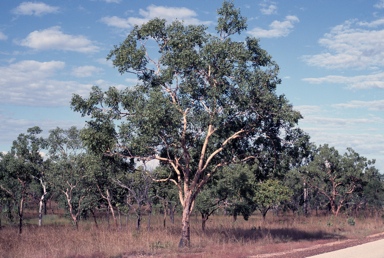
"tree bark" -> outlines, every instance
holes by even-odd
[[[38,225],[39,227],[42,226],[43,209],[44,199],[45,201],[45,195],[47,194],[46,187],[46,186],[42,179],[40,177],[40,183],[43,189],[43,193],[40,199],[39,204],[39,218]]]
[[[194,200],[191,195],[191,193],[187,193],[187,195],[184,200],[184,203],[182,215],[182,225],[181,238],[179,244],[179,248],[191,247],[190,246],[190,217],[193,206],[193,202]]]
[[[190,211],[188,207],[187,207],[183,209],[182,218],[182,227],[181,238],[179,244],[179,248],[190,247]]]
[[[93,209],[90,209],[90,211],[92,215],[94,220],[95,226],[98,230],[98,227],[99,229],[96,216]]]
[[[23,216],[24,200],[24,196],[22,196],[20,200],[19,209],[18,208],[19,222],[19,234],[22,234],[23,224]]]
[[[165,200],[164,199],[162,203],[163,209],[163,227],[166,228],[166,225],[167,211],[168,213],[167,209],[168,209],[167,205],[167,201]]]
[[[202,219],[202,231],[205,232],[206,227],[206,223],[209,217],[209,216],[210,215],[201,213]]]
[[[141,215],[140,210],[138,214],[137,212],[137,219],[136,228],[139,232],[141,225]]]
[[[174,224],[174,216],[176,209],[176,205],[172,205],[172,203],[170,203],[169,208],[169,214],[171,223]]]
[[[309,205],[308,198],[308,189],[306,184],[304,181],[304,194],[303,192],[304,196],[304,204],[303,202],[304,214],[306,216],[308,216]]]

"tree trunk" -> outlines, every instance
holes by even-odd
[[[20,200],[19,209],[18,208],[19,222],[19,234],[22,234],[23,220],[23,215],[24,201],[24,197],[22,196]]]
[[[185,206],[187,207],[183,208],[182,219],[182,227],[181,238],[179,244],[179,248],[190,247],[190,212],[189,207]]]
[[[38,217],[39,217],[38,225],[39,227],[42,226],[43,209],[43,206],[46,193],[45,188],[44,186],[44,192],[41,197],[39,203],[39,213]]]
[[[304,204],[303,202],[304,210],[304,215],[307,216],[308,216],[309,205],[308,200],[308,189],[305,182],[304,183]]]
[[[72,203],[72,192],[75,187],[76,186],[70,186],[70,188],[65,190],[61,190],[62,192],[66,197],[67,202],[70,215],[77,230],[78,230],[78,219],[81,213],[81,205],[83,197],[80,197],[79,201],[78,202],[78,207],[76,212]]]
[[[176,209],[176,205],[174,205],[171,203],[170,202],[169,209],[169,214],[171,223],[174,224],[174,216]]]
[[[201,213],[202,219],[202,231],[205,232],[206,226],[206,221],[207,221],[209,217],[208,214],[205,214]]]
[[[337,210],[336,205],[334,200],[332,199],[330,202],[331,210],[332,214],[337,216]]]
[[[94,220],[95,226],[98,230],[98,225],[96,217],[93,209],[90,209],[92,215]]]
[[[193,205],[193,201],[194,201],[190,193],[189,196],[186,196],[184,203],[182,215],[182,227],[181,238],[179,244],[179,248],[191,247],[190,246],[190,216],[192,211]]]
[[[139,230],[140,230],[141,222],[141,216],[140,211],[137,215],[137,220],[136,229]]]
[[[163,206],[163,227],[166,228],[166,225],[167,211],[168,213],[167,208],[167,202],[165,199],[162,204]]]
[[[114,212],[114,209],[112,204],[112,200],[111,200],[112,198],[110,194],[108,188],[106,191],[106,198],[105,198],[107,201],[109,210],[110,210],[112,216],[116,229],[118,228],[118,222]]]
[[[47,193],[46,189],[46,185],[40,177],[40,183],[42,187],[43,191],[43,193],[40,199],[39,204],[39,217],[38,226],[40,227],[42,224],[43,210],[43,206],[45,198],[45,196]]]
[[[44,206],[43,207],[44,211],[44,215],[47,215],[47,201],[45,198],[43,202]]]
[[[266,219],[266,216],[270,208],[263,208],[265,209],[261,209],[262,217],[263,217],[263,221],[267,220]]]

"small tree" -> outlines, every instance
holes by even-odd
[[[288,187],[284,186],[282,182],[278,180],[274,179],[270,179],[256,184],[255,188],[255,192],[254,199],[257,207],[263,216],[263,220],[265,220],[267,213],[270,209],[284,201],[288,201],[291,197],[293,193]]]
[[[126,202],[129,207],[133,210],[136,215],[136,229],[140,230],[142,218],[142,214],[144,206],[147,205],[152,206],[153,195],[151,190],[152,186],[152,179],[145,170],[141,166],[137,170],[131,171],[121,174],[117,177],[113,179],[114,183],[120,187],[126,190],[127,193],[126,198]]]
[[[354,193],[362,190],[363,184],[363,175],[367,168],[366,158],[362,157],[352,149],[348,148],[346,153],[342,156],[336,149],[327,145],[319,146],[314,154],[314,158],[306,167],[305,179],[309,186],[327,199],[330,211],[336,216],[338,215],[340,211],[352,198]]]
[[[206,223],[210,216],[221,207],[222,203],[227,199],[227,194],[222,194],[220,193],[218,187],[217,189],[217,184],[213,184],[211,183],[213,182],[209,183],[205,189],[201,191],[196,200],[196,208],[199,212],[201,214],[202,224],[202,231],[205,231],[206,227]]]
[[[196,198],[204,186],[221,167],[255,158],[258,154],[264,139],[273,139],[276,144],[280,141],[281,133],[294,125],[301,116],[294,111],[284,96],[278,96],[275,91],[277,85],[281,82],[278,76],[279,68],[265,50],[261,49],[256,38],[247,37],[236,42],[234,35],[242,33],[246,28],[246,20],[234,6],[232,2],[224,1],[222,6],[218,11],[217,36],[207,33],[207,27],[200,25],[185,25],[179,21],[169,23],[161,19],[154,19],[140,26],[135,26],[124,41],[113,49],[108,56],[120,73],[128,73],[136,75],[139,82],[135,87],[120,91],[112,87],[106,92],[95,86],[88,99],[74,94],[71,105],[73,109],[84,115],[90,115],[93,119],[88,122],[87,129],[93,132],[87,135],[86,143],[89,147],[103,146],[105,154],[120,155],[146,162],[154,159],[173,170],[170,175],[159,180],[174,182],[179,192],[179,198],[182,208],[182,219],[180,247],[190,246],[190,216],[194,207]],[[118,119],[119,131],[113,124]]]
[[[90,196],[89,179],[86,173],[86,169],[89,165],[89,160],[86,154],[81,141],[79,131],[76,127],[72,127],[66,130],[59,128],[50,131],[50,134],[48,139],[49,151],[49,157],[51,164],[51,169],[47,175],[47,179],[56,191],[61,193],[65,200],[63,204],[67,209],[75,227],[78,228],[78,220],[81,213],[85,208]]]
[[[174,217],[179,201],[178,193],[177,189],[173,183],[168,181],[169,182],[153,182],[153,188],[155,200],[161,203],[162,208],[163,212],[163,227],[166,228],[166,222],[167,216],[169,213],[169,217],[172,224],[174,224]],[[163,167],[158,166],[154,172],[154,177],[159,178],[165,177],[170,173]]]
[[[27,129],[27,134],[20,134],[16,140],[14,141],[10,152],[1,157],[3,164],[3,183],[0,187],[5,193],[15,201],[18,202],[19,232],[21,235],[23,227],[23,220],[25,200],[30,189],[30,185],[35,178],[42,179],[42,169],[43,159],[40,152],[45,143],[44,139],[38,136],[42,131],[38,126]]]

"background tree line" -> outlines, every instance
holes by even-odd
[[[144,163],[135,164],[133,160],[117,156],[104,155],[86,149],[81,138],[86,129],[80,130],[74,127],[67,129],[56,128],[50,131],[47,139],[40,136],[42,132],[39,127],[33,127],[17,138],[9,152],[0,154],[0,205],[2,216],[9,222],[18,224],[20,233],[22,233],[25,205],[30,210],[34,210],[39,219],[39,227],[43,224],[43,215],[47,213],[47,201],[54,201],[64,210],[76,228],[80,218],[93,218],[96,225],[100,215],[110,218],[111,227],[120,228],[121,216],[133,216],[136,222],[136,229],[140,230],[143,216],[147,217],[147,227],[150,228],[150,217],[153,209],[164,215],[163,223],[166,228],[167,218],[173,223],[175,214],[179,214],[180,210],[178,191],[172,183],[155,180],[170,174],[166,167],[159,165],[155,168],[147,169]],[[236,220],[239,214],[246,219],[258,210],[264,219],[270,209],[282,216],[288,213],[306,216],[325,214],[356,216],[382,216],[384,201],[384,185],[383,176],[374,166],[374,162],[363,157],[350,148],[342,155],[334,148],[327,145],[317,146],[309,142],[309,136],[298,129],[293,140],[285,143],[283,150],[269,157],[243,164],[235,164],[225,167],[222,172],[215,176],[200,193],[196,201],[196,210],[201,216],[202,229],[205,230],[207,220],[214,214],[226,214]],[[267,164],[261,162],[267,160]]]

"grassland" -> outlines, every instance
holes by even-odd
[[[152,216],[150,228],[144,220],[140,231],[136,231],[134,217],[122,218],[117,229],[111,222],[109,226],[104,217],[98,219],[99,223],[97,228],[92,219],[80,221],[78,231],[69,223],[69,219],[59,215],[49,215],[44,217],[42,228],[37,226],[36,218],[27,219],[23,234],[19,235],[16,226],[6,225],[0,231],[0,256],[4,258],[23,257],[37,257],[41,258],[68,257],[78,258],[93,257],[219,257],[246,257],[254,255],[306,247],[316,244],[349,239],[363,238],[369,235],[384,231],[384,226],[382,217],[370,218],[356,218],[324,216],[315,216],[309,217],[281,215],[277,216],[270,214],[264,223],[260,215],[254,215],[247,221],[240,219],[234,222],[232,218],[227,216],[213,216],[208,220],[206,232],[201,231],[200,217],[194,216],[191,222],[191,235],[192,247],[184,250],[179,250],[177,246],[180,234],[180,221],[176,217],[174,225],[168,221],[165,229],[163,225],[161,214]]]

